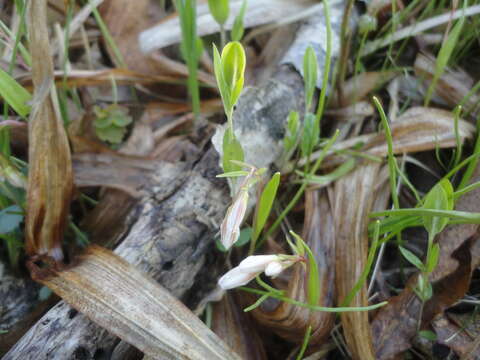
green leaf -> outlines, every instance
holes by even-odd
[[[31,94],[22,86],[6,72],[0,68],[0,96],[3,97],[7,104],[12,107],[15,112],[21,116],[26,117],[29,113],[32,107],[27,104],[32,98]]]
[[[103,141],[109,142],[113,144],[117,144],[121,143],[126,132],[126,129],[122,127],[111,126],[103,129],[101,128],[96,128],[96,133],[99,138]]]
[[[233,108],[230,101],[230,92],[224,78],[222,67],[222,62],[221,57],[215,44],[213,44],[214,69],[217,85],[219,89],[224,107],[226,113],[229,114]]]
[[[427,272],[430,273],[435,269],[438,264],[440,249],[438,242],[437,244],[433,244],[429,255],[427,259]]]
[[[278,188],[280,181],[280,173],[276,172],[272,177],[263,190],[258,202],[254,220],[253,228],[253,241],[256,241],[260,235],[267,220],[270,214],[273,203],[275,199]]]
[[[243,228],[240,232],[238,240],[235,242],[234,246],[238,247],[242,247],[243,246],[249,242],[251,238],[252,232],[253,231],[251,227],[245,227],[247,228]]]
[[[227,20],[229,16],[229,0],[208,0],[208,5],[210,12],[215,20],[219,25],[223,26]]]
[[[223,139],[223,157],[222,161],[223,167],[224,172],[227,173],[237,171],[242,171],[242,166],[232,163],[231,160],[244,161],[244,155],[242,147],[240,143],[236,138],[233,132],[228,131],[228,128],[225,132]]]
[[[234,171],[217,175],[215,176],[218,178],[233,177],[237,177],[246,176],[250,173],[248,171],[244,171],[242,170],[240,171]]]
[[[318,63],[316,54],[312,46],[309,46],[306,50],[304,55],[303,62],[304,81],[305,91],[305,96],[306,108],[309,112],[312,104],[313,97],[316,86],[318,74]]]
[[[433,332],[429,330],[423,330],[419,332],[419,336],[420,336],[428,340],[432,341],[436,341],[437,339],[437,335]]]
[[[318,141],[319,134],[319,130],[316,124],[316,119],[315,115],[311,113],[307,113],[304,120],[304,126],[301,144],[302,157],[307,157],[311,154],[314,148]]]
[[[10,233],[20,226],[20,224],[23,220],[24,216],[21,213],[24,211],[17,205],[12,205],[0,211],[0,234],[6,234]]]
[[[420,259],[417,256],[407,249],[401,246],[399,246],[400,251],[405,258],[412,264],[420,270],[422,270],[423,272],[424,266],[424,265]]]
[[[243,22],[245,14],[247,4],[247,0],[244,0],[241,7],[240,11],[235,18],[231,33],[231,37],[233,41],[239,41],[242,39],[244,32],[244,24]]]
[[[350,172],[354,168],[356,163],[356,159],[349,159],[339,166],[333,171],[325,175],[318,176],[316,175],[311,175],[307,173],[299,171],[295,172],[306,179],[303,181],[309,184],[320,185],[326,185],[336,180]]]
[[[426,196],[422,207],[426,209],[440,210],[444,210],[448,211],[453,209],[454,204],[453,203],[454,195],[453,187],[448,179],[443,179],[432,188]],[[432,238],[444,229],[449,222],[449,218],[434,216],[423,216],[422,218],[424,225],[428,232],[430,237]]]
[[[222,51],[221,60],[223,78],[228,89],[230,101],[230,106],[233,107],[237,101],[243,88],[245,67],[246,67],[246,57],[242,44],[236,41],[235,41],[227,44]]]
[[[284,147],[286,152],[293,150],[297,143],[299,126],[299,113],[296,111],[290,111],[287,121],[287,129],[286,134],[284,138]]]

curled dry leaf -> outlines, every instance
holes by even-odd
[[[266,360],[267,358],[263,344],[255,326],[252,322],[249,314],[243,312],[241,308],[237,302],[233,293],[227,292],[220,302],[214,304],[213,311],[212,326],[212,330],[234,350],[238,354],[245,360]]]
[[[334,298],[334,283],[335,273],[334,268],[335,236],[331,206],[325,192],[320,190],[306,192],[306,213],[303,233],[303,237],[315,256],[319,268],[320,288],[320,295],[319,306],[333,306]],[[270,328],[280,336],[300,344],[309,325],[313,326],[309,344],[318,344],[328,337],[333,327],[335,317],[333,313],[320,312],[311,310],[282,302],[265,303],[253,311],[253,315],[261,324]],[[288,282],[288,287],[285,292],[285,296],[301,302],[307,302],[307,275],[303,266],[295,265],[292,275]]]
[[[434,316],[442,312],[462,297],[468,289],[472,270],[479,260],[478,244],[480,240],[477,224],[461,224],[448,226],[435,238],[441,248],[438,265],[430,277],[433,287],[433,298],[425,304],[422,320],[422,324],[428,324]],[[381,309],[372,323],[372,330],[374,334],[374,343],[377,359],[389,359],[408,349],[411,345],[411,340],[416,333],[421,303],[412,289],[417,282],[418,273],[409,279],[407,285],[401,294],[391,299],[388,305]],[[461,211],[480,212],[480,189],[476,188],[463,196],[457,201],[455,209]],[[480,167],[477,167],[471,181],[472,183],[480,180]]]
[[[338,303],[342,304],[360,277],[365,267],[368,253],[368,224],[370,219],[368,215],[372,208],[376,194],[374,190],[380,167],[379,163],[369,163],[359,167],[349,174],[339,179],[334,186],[334,211],[336,242],[336,287]],[[345,339],[353,359],[375,359],[372,342],[372,335],[367,312],[348,312],[340,314]],[[350,303],[344,305],[359,307],[368,306],[367,290],[364,284]]]
[[[32,55],[32,75],[34,87],[34,96],[29,123],[29,173],[27,195],[27,208],[25,229],[26,243],[26,250],[28,255],[49,255],[58,261],[63,258],[61,244],[69,210],[73,187],[71,158],[67,135],[56,107],[56,95],[53,83],[53,66],[48,35],[45,0],[31,1],[28,22],[30,33],[30,51]]]
[[[53,267],[39,269],[32,261],[29,266],[35,280],[47,286],[75,308],[86,315],[92,320],[154,359],[231,360],[240,358],[230,349],[184,305],[152,279],[109,250],[96,246],[90,246],[72,267],[60,270]]]

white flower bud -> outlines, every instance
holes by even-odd
[[[225,274],[219,279],[218,284],[222,289],[226,290],[234,288],[245,285],[258,275],[259,272],[253,272],[251,273],[243,271],[237,267],[232,269]]]
[[[284,269],[284,267],[280,261],[277,261],[269,263],[265,269],[265,273],[267,276],[274,277],[278,276]]]
[[[238,268],[244,271],[249,272],[260,272],[264,271],[269,264],[273,262],[278,261],[278,255],[252,255],[244,259],[238,266]]]
[[[221,228],[221,243],[227,250],[238,240],[240,232],[240,227],[246,212],[248,201],[248,189],[242,189],[238,194],[234,200],[232,204],[228,209],[225,217],[222,223]]]

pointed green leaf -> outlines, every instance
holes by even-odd
[[[289,152],[294,149],[295,145],[297,144],[299,125],[299,113],[295,111],[291,111],[289,114],[287,122],[287,130],[284,139],[284,147],[286,152]]]
[[[304,81],[305,91],[305,96],[306,108],[309,112],[312,104],[313,97],[316,86],[318,74],[318,66],[317,57],[315,52],[312,46],[309,46],[306,50],[304,55],[303,62]]]
[[[12,205],[0,211],[0,234],[7,234],[15,230],[19,226],[23,219],[22,210],[18,205]]]
[[[31,107],[27,104],[32,98],[31,94],[22,86],[6,72],[0,68],[0,96],[3,97],[7,104],[12,107],[15,112],[21,116],[25,117],[29,114]]]
[[[240,143],[236,138],[234,134],[227,130],[226,130],[224,135],[223,142],[223,169],[225,173],[242,170],[242,167],[231,162],[231,160],[244,161],[244,155],[242,147]]]
[[[232,42],[233,41],[239,41],[242,39],[244,32],[244,24],[243,22],[245,14],[247,4],[247,0],[244,0],[240,11],[235,18],[231,33]]]
[[[217,85],[219,89],[222,99],[224,106],[225,112],[228,114],[233,107],[230,104],[230,92],[224,78],[222,66],[222,62],[221,57],[215,44],[213,44],[214,69]]]
[[[433,187],[425,197],[423,208],[437,210],[453,210],[453,187],[448,179],[443,179]],[[437,234],[443,230],[450,220],[446,217],[432,216],[423,216],[422,218],[426,229],[432,239]]]
[[[270,214],[273,203],[275,199],[278,188],[280,181],[280,173],[276,172],[272,177],[263,190],[263,191],[258,202],[254,220],[253,231],[253,241],[257,240]]]
[[[306,157],[310,155],[313,151],[314,147],[318,141],[319,134],[319,130],[316,124],[316,119],[315,115],[311,113],[307,113],[304,120],[304,127],[302,137],[301,146],[302,156]]]
[[[424,269],[424,265],[422,262],[417,256],[407,249],[401,246],[399,247],[400,251],[405,258],[406,259],[413,265],[420,270],[422,270]]]

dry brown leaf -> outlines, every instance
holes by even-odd
[[[34,87],[34,97],[29,122],[29,174],[27,194],[27,205],[25,231],[26,241],[26,250],[28,255],[50,255],[58,261],[63,258],[61,244],[68,215],[73,188],[73,180],[70,150],[66,133],[63,122],[55,108],[56,95],[53,83],[53,68],[46,22],[46,0],[39,0],[30,3],[30,13],[28,19],[28,24],[30,31],[30,50],[32,57],[32,75]]]
[[[215,303],[213,307],[212,330],[227,344],[238,354],[245,360],[266,360],[267,358],[262,341],[255,326],[252,322],[249,314],[244,313],[232,293],[226,293],[220,302]]]
[[[374,189],[377,181],[380,165],[375,162],[358,167],[354,171],[338,180],[334,186],[334,211],[336,242],[336,287],[338,303],[342,304],[345,299],[353,288],[364,270],[368,253],[368,225],[369,219],[368,215],[371,210],[375,197]],[[375,359],[372,342],[372,335],[367,312],[350,312],[340,314],[345,339],[353,359],[365,360]],[[344,305],[359,307],[368,306],[367,289],[363,286],[349,304]]]
[[[28,264],[34,279],[51,289],[68,303],[97,323],[154,359],[228,360],[229,359],[241,359],[233,352],[185,306],[157,283],[111,251],[94,245],[89,247],[77,260],[74,265],[60,271],[57,267],[38,268],[32,261]]]
[[[331,206],[325,192],[320,190],[306,192],[306,212],[303,233],[303,237],[315,255],[319,270],[321,295],[318,305],[328,307],[334,304],[334,285],[335,273],[334,269],[335,235]],[[270,328],[278,335],[300,344],[309,325],[313,326],[309,344],[318,344],[328,337],[333,327],[335,316],[331,313],[314,311],[301,307],[283,302],[273,302],[269,304],[265,304],[253,311],[253,315],[261,324]],[[300,266],[295,266],[286,291],[285,296],[301,302],[308,302],[306,293],[307,285],[307,279],[304,267]]]
[[[434,291],[433,298],[425,304],[422,320],[423,325],[429,323],[435,315],[442,312],[465,294],[469,286],[472,267],[472,263],[478,262],[478,258],[472,258],[474,245],[479,242],[478,225],[474,224],[449,225],[438,235],[436,240],[440,247],[440,255],[438,265],[430,277]],[[390,359],[411,347],[411,339],[416,333],[421,303],[412,289],[417,282],[417,274],[408,281],[407,286],[401,294],[389,300],[389,304],[380,310],[372,324],[372,328],[374,335],[374,342],[377,359]],[[479,212],[480,196],[480,189],[475,189],[460,198],[456,205],[455,209],[460,211]],[[477,167],[471,182],[480,181],[480,167]]]
[[[342,93],[343,99],[341,103],[336,93],[332,99],[331,102],[332,107],[340,106],[344,107],[352,105],[364,99],[372,91],[387,82],[395,76],[397,72],[391,71],[386,71],[382,72],[363,72],[354,77],[350,78],[343,84]]]

